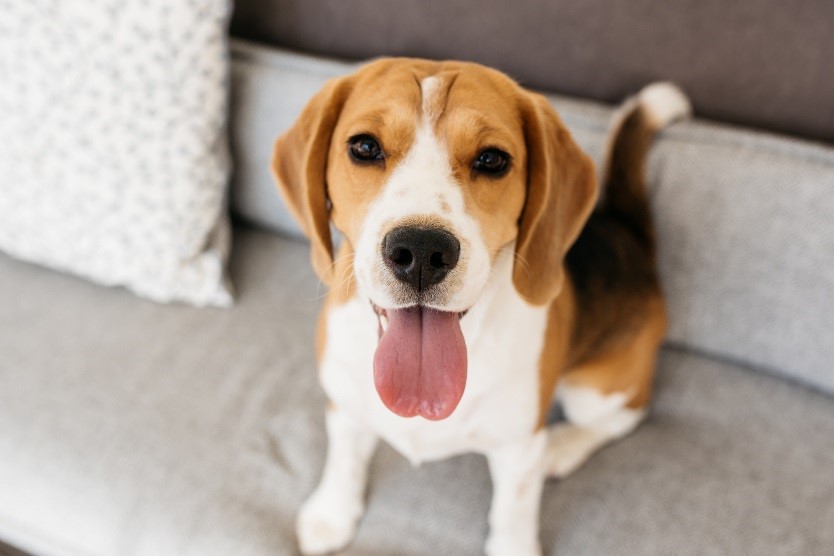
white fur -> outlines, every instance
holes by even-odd
[[[547,434],[545,430],[539,430],[535,435],[521,437],[519,441],[507,444],[487,454],[488,463],[493,482],[493,496],[489,516],[490,529],[485,548],[486,556],[536,556],[541,554],[538,536],[539,511],[544,478],[544,457],[547,441]]]
[[[435,98],[438,93],[439,95],[439,90],[443,83],[439,77],[431,76],[424,79],[421,83],[422,104],[421,109],[423,121],[423,125],[434,125],[437,121],[441,114],[440,107]]]
[[[567,422],[550,427],[546,457],[547,475],[563,479],[581,466],[595,452],[605,445],[632,432],[645,416],[645,410],[625,407],[632,395],[624,393],[601,394],[595,389],[561,383],[557,394],[562,403]]]
[[[567,419],[572,423],[581,426],[590,427],[600,419],[625,406],[631,397],[628,393],[618,392],[607,395],[600,394],[596,389],[582,386],[574,386],[563,381],[559,386],[557,397],[561,402]]]
[[[679,87],[669,82],[659,82],[650,84],[641,90],[638,97],[640,103],[651,117],[653,125],[659,129],[677,120],[690,116],[692,109],[689,100]]]
[[[305,502],[300,511],[296,525],[299,546],[304,554],[321,554],[340,549],[350,542],[354,534],[357,523],[364,509],[364,493],[367,476],[367,467],[377,442],[376,437],[369,431],[355,422],[344,412],[332,410],[327,413],[328,452],[322,479],[314,492]]]
[[[334,408],[370,436],[383,438],[414,464],[469,452],[486,454],[495,486],[490,521],[491,531],[487,546],[489,556],[532,556],[538,554],[538,508],[544,474],[545,431],[535,432],[539,410],[539,363],[547,320],[547,308],[529,306],[516,292],[511,282],[512,250],[504,249],[497,257],[491,276],[477,303],[461,321],[469,359],[466,389],[457,408],[449,418],[435,423],[419,417],[408,419],[395,415],[382,404],[373,384],[373,357],[377,344],[377,319],[367,300],[359,296],[329,311],[327,318],[327,341],[320,368],[320,381]],[[354,431],[341,440],[328,420],[330,447],[323,481],[303,510],[298,525],[301,546],[338,548],[353,534],[359,502],[355,496],[345,496],[341,489],[348,488],[353,494],[364,489],[364,479],[336,469],[339,465],[355,469],[366,461],[366,452],[349,447],[357,439]]]
[[[445,420],[434,422],[419,418],[405,419],[394,414],[383,405],[373,383],[373,357],[378,342],[376,317],[368,301],[359,296],[329,312],[327,319],[327,341],[321,364],[320,377],[324,390],[334,406],[347,413],[394,447],[414,464],[468,452],[487,453],[507,443],[532,434],[538,417],[538,363],[543,345],[547,314],[547,309],[529,305],[519,297],[511,283],[512,252],[506,248],[497,257],[492,276],[478,301],[460,322],[468,353],[468,375],[464,394],[454,413]]]

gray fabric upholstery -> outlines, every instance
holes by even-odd
[[[831,40],[834,3],[827,0],[732,2],[720,0],[632,0],[627,2],[548,0],[483,0],[476,4],[459,0],[406,0],[333,2],[329,0],[237,0],[231,33],[241,38],[322,55],[358,59],[382,55],[396,55],[476,61],[503,70],[530,87],[613,103],[649,82],[660,79],[678,81],[692,96],[698,114],[704,117],[834,142],[834,74],[831,70],[834,46]]]
[[[670,304],[671,324],[670,339],[678,344],[753,364],[834,393],[834,383],[834,229],[834,150],[799,141],[696,121],[674,125],[658,139],[650,160],[650,179],[660,239],[660,269]],[[244,217],[271,228],[298,234],[298,228],[281,205],[268,165],[274,139],[293,122],[304,103],[330,77],[350,71],[354,66],[261,47],[239,41],[233,44],[234,86],[232,124],[237,171],[232,190],[233,207]],[[554,96],[550,98],[584,149],[599,160],[611,110],[599,105]]]
[[[38,554],[153,556],[296,555],[291,522],[300,502],[316,483],[324,457],[323,396],[315,383],[313,333],[320,292],[307,261],[306,245],[262,232],[238,228],[231,271],[239,290],[239,302],[229,311],[155,305],[117,289],[107,289],[0,256],[0,460],[0,537]],[[822,395],[757,373],[676,350],[668,350],[662,355],[653,415],[636,434],[603,451],[573,477],[546,487],[541,518],[546,554],[826,554],[834,552],[834,478],[833,474],[834,401]],[[480,456],[467,456],[415,468],[385,446],[373,461],[367,514],[348,555],[480,554],[491,487],[485,464]]]
[[[231,147],[235,164],[231,200],[233,210],[251,221],[268,228],[301,237],[301,232],[282,202],[270,170],[274,140],[293,123],[311,96],[318,91],[327,79],[349,72],[355,66],[347,63],[282,51],[274,53],[269,49],[241,41],[233,41],[231,106],[230,121]]]

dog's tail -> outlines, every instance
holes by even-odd
[[[601,178],[601,200],[598,210],[626,225],[650,249],[654,250],[655,240],[646,182],[646,167],[649,148],[654,134],[672,122],[690,116],[691,108],[689,100],[677,86],[666,82],[649,84],[637,95],[624,102],[615,115],[610,129]]]

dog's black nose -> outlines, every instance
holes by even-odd
[[[384,238],[382,244],[382,254],[385,262],[397,279],[410,285],[418,291],[423,291],[442,280],[457,264],[460,252],[460,243],[450,232],[436,228],[423,228],[411,226],[394,228]]]

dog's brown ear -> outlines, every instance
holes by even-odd
[[[595,204],[598,188],[593,161],[577,146],[545,96],[525,92],[521,102],[527,152],[527,191],[525,204],[520,218],[513,272],[513,283],[519,294],[532,304],[542,305],[557,297],[564,283],[564,257],[580,232]]]
[[[310,100],[293,126],[275,141],[272,161],[272,170],[285,203],[311,242],[311,259],[314,270],[325,284],[331,285],[333,280],[333,248],[329,222],[329,209],[326,179],[328,155],[333,131],[351,88],[351,77],[343,77],[331,80]]]

